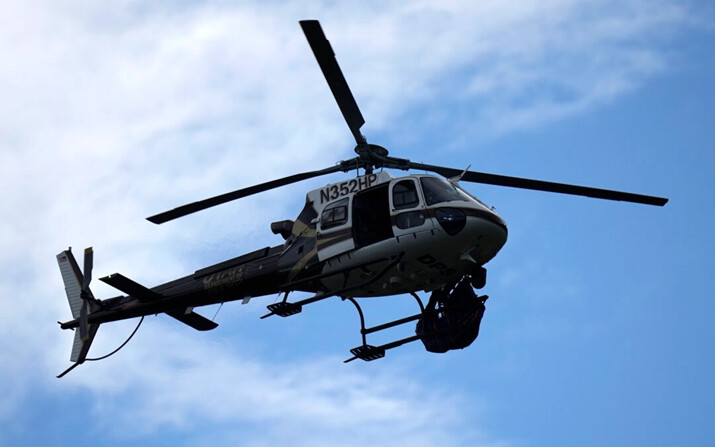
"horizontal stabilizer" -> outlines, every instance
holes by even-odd
[[[100,280],[121,291],[144,302],[149,302],[156,301],[162,298],[162,295],[118,273],[117,273],[101,278]]]
[[[186,324],[197,330],[202,331],[207,331],[216,328],[218,324],[204,317],[197,313],[192,311],[187,313],[180,311],[170,311],[165,313],[181,322]]]
[[[143,302],[152,302],[157,301],[163,298],[161,294],[150,289],[118,273],[100,279],[113,287]],[[166,312],[170,316],[195,329],[201,331],[206,331],[216,328],[218,324],[192,311],[188,312],[175,310]]]

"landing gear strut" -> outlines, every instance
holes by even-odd
[[[461,349],[469,345],[477,338],[481,321],[485,309],[484,302],[488,299],[486,295],[480,297],[475,294],[472,288],[482,288],[486,281],[486,270],[480,266],[470,275],[466,275],[457,283],[433,292],[426,308],[415,292],[410,293],[419,306],[420,313],[372,327],[366,327],[364,314],[356,298],[344,296],[356,288],[364,287],[380,279],[393,267],[399,264],[405,253],[401,254],[391,259],[385,259],[388,263],[381,271],[357,285],[347,286],[350,270],[320,275],[303,280],[302,282],[315,281],[323,277],[340,274],[344,275],[343,287],[339,290],[329,293],[318,293],[313,297],[295,302],[287,301],[289,291],[301,283],[286,284],[286,291],[283,300],[268,306],[269,313],[260,318],[266,318],[273,315],[288,317],[301,312],[304,305],[309,304],[335,296],[340,296],[342,300],[350,301],[356,308],[360,317],[362,344],[350,350],[352,357],[344,361],[346,363],[358,359],[370,361],[383,358],[387,350],[418,340],[422,341],[429,352],[444,352],[455,349]],[[401,325],[414,321],[418,321],[415,335],[377,346],[367,344],[367,335],[376,332]]]
[[[351,297],[342,297],[355,305],[360,317],[362,345],[350,350],[353,356],[343,362],[347,363],[356,359],[371,361],[384,357],[387,350],[418,340],[422,341],[428,351],[441,353],[455,349],[462,349],[472,343],[478,336],[479,328],[485,309],[484,303],[489,297],[485,295],[480,297],[475,294],[471,287],[474,278],[464,277],[458,284],[434,291],[426,309],[420,299],[415,293],[411,293],[420,307],[420,313],[390,322],[372,327],[366,328],[363,312],[356,299]],[[374,346],[367,343],[367,334],[376,332],[407,323],[413,321],[418,321],[415,331],[416,335],[408,337],[378,346]]]
[[[368,328],[365,327],[365,322],[364,315],[360,306],[355,298],[349,297],[342,298],[351,302],[356,308],[360,317],[361,327],[362,345],[349,350],[354,356],[344,361],[345,364],[359,358],[365,361],[370,361],[385,357],[385,351],[419,339],[421,337],[416,335],[378,346],[369,345],[365,335],[407,323],[422,318],[425,310],[423,303],[413,291],[411,294],[417,302],[421,311],[419,314],[414,315],[376,326]]]

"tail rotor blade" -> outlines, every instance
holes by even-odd
[[[88,333],[88,309],[89,305],[88,300],[90,299],[91,293],[89,287],[92,278],[93,260],[93,251],[92,247],[87,247],[84,252],[83,281],[82,289],[80,293],[82,300],[82,305],[81,305],[79,321],[80,325],[79,329],[81,338],[83,342],[87,340],[89,336]]]
[[[88,303],[86,299],[84,299],[82,304],[80,312],[79,325],[80,335],[82,342],[87,341],[88,337]]]
[[[82,289],[85,293],[88,292],[89,285],[91,281],[92,277],[93,261],[93,251],[92,247],[85,248],[84,256],[83,279],[83,284]]]

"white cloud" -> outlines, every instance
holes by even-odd
[[[476,402],[467,402],[441,384],[426,386],[413,380],[409,367],[373,366],[369,374],[359,368],[345,366],[338,358],[330,357],[306,360],[299,363],[263,361],[241,353],[241,347],[228,350],[219,344],[197,339],[183,330],[173,330],[167,325],[154,322],[142,330],[140,350],[135,347],[104,363],[89,364],[67,376],[65,381],[90,391],[96,398],[92,411],[100,432],[110,432],[113,438],[132,441],[167,429],[190,433],[207,423],[239,427],[245,425],[266,428],[253,436],[258,445],[289,441],[293,445],[364,445],[369,442],[384,445],[431,445],[435,444],[462,445],[474,440],[489,441],[478,427],[469,427],[468,421],[483,411]]]
[[[200,4],[146,6],[136,2],[91,5],[84,2],[16,2],[6,7],[0,22],[0,50],[6,61],[0,75],[0,188],[4,193],[0,205],[0,271],[4,272],[0,298],[5,311],[0,318],[0,376],[13,392],[0,409],[0,418],[9,418],[33,382],[65,366],[70,335],[60,334],[53,322],[68,313],[53,255],[70,244],[96,245],[95,278],[119,270],[148,286],[191,271],[212,255],[202,252],[200,258],[186,256],[203,246],[234,255],[276,241],[267,236],[268,222],[299,211],[302,187],[239,203],[158,228],[143,221],[143,217],[182,203],[298,171],[320,168],[351,156],[351,139],[296,22],[299,18],[320,17],[367,120],[366,133],[387,130],[394,124],[419,134],[419,123],[394,123],[400,116],[423,108],[434,109],[467,133],[477,126],[495,133],[528,128],[596,108],[633,90],[666,66],[666,56],[656,43],[684,22],[686,12],[673,2],[551,1],[497,2],[379,2],[328,6]],[[354,371],[331,358],[298,365],[276,364],[238,355],[233,347],[215,346],[177,334],[149,332],[163,345],[184,346],[166,350],[140,345],[122,363],[122,375],[109,375],[102,363],[67,380],[87,388],[96,399],[96,418],[105,422],[137,413],[144,416],[146,433],[165,426],[185,429],[198,414],[215,423],[276,423],[273,441],[287,441],[290,429],[300,432],[298,443],[311,444],[311,431],[325,433],[325,444],[348,432],[356,443],[379,442],[378,433],[395,431],[394,444],[465,443],[431,421],[451,419],[458,425],[465,421],[449,411],[454,395],[438,396],[426,385],[404,379]],[[97,342],[101,349],[121,340],[127,326],[107,325]],[[476,115],[452,113],[453,105],[480,103]],[[97,283],[94,291],[103,298],[115,292]],[[355,420],[375,428],[364,435]]]

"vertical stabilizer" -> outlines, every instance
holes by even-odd
[[[64,284],[67,297],[73,318],[79,321],[79,326],[75,331],[73,344],[69,360],[75,364],[57,377],[62,377],[74,368],[85,361],[90,347],[100,324],[88,324],[88,316],[96,307],[96,302],[89,288],[93,259],[93,253],[91,247],[85,250],[84,265],[84,275],[80,270],[78,265],[70,249],[64,251],[57,255],[57,260]]]
[[[67,249],[56,256],[64,284],[66,293],[69,303],[73,318],[79,318],[83,301],[81,295],[83,276],[70,249]]]

